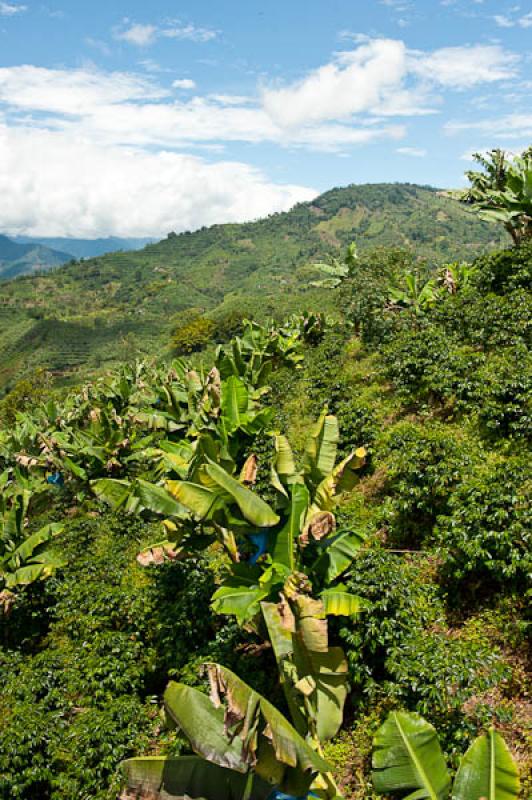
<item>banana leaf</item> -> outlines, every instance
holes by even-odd
[[[405,800],[420,800],[425,797],[434,800],[445,800],[449,796],[450,778],[436,731],[429,723],[417,714],[408,712],[398,711],[390,714],[375,736],[372,761],[373,771],[372,775],[374,787],[378,793],[389,794],[399,791],[414,790]]]
[[[255,775],[242,774],[208,762],[197,756],[184,756],[176,758],[155,757],[134,758],[123,762],[122,767],[127,782],[128,792],[122,795],[123,800],[129,797],[145,797],[151,800],[181,800],[185,797],[195,800],[241,800],[246,796],[258,800],[266,800],[272,791],[272,786]]]
[[[487,800],[516,800],[519,794],[520,786],[517,768],[513,759],[501,735],[492,729],[475,740],[462,759],[454,781],[452,796],[452,800],[476,800],[481,797]]]

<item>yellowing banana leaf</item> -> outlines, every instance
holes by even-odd
[[[359,613],[364,606],[362,599],[359,597],[346,591],[344,587],[337,586],[337,587],[326,589],[321,592],[320,597],[324,605],[326,615],[345,616],[350,616]]]
[[[462,759],[454,781],[452,796],[453,800],[476,800],[481,797],[487,800],[517,800],[520,788],[519,776],[516,765],[501,735],[492,729],[475,740]]]
[[[214,489],[198,484],[186,481],[168,481],[166,485],[167,489],[180,504],[190,510],[194,515],[203,520],[212,518],[215,512],[223,507],[225,502],[225,493],[218,489]]]

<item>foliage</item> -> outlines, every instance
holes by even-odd
[[[174,329],[171,342],[172,349],[179,355],[192,353],[205,347],[212,339],[216,330],[216,326],[214,322],[204,317],[196,317],[185,324]]]
[[[529,468],[529,460],[526,456],[509,458],[503,462],[479,466],[471,476],[460,484],[449,500],[449,512],[438,520],[435,536],[444,556],[444,570],[447,578],[462,584],[468,591],[481,590],[485,592],[492,591],[493,587],[522,589],[526,587],[531,566],[530,559],[531,502],[530,497],[532,486]]]
[[[532,237],[532,149],[528,148],[520,156],[509,157],[500,149],[493,150],[484,156],[477,153],[473,157],[483,168],[484,172],[469,171],[466,174],[472,186],[458,196],[461,201],[470,204],[480,217],[489,221],[502,222],[516,245]]]
[[[440,422],[427,423],[422,427],[412,422],[401,422],[389,428],[383,442],[381,451],[386,475],[386,492],[387,496],[383,510],[384,519],[389,528],[389,536],[395,543],[399,542],[418,545],[429,537],[438,516],[447,512],[453,491],[466,475],[470,473],[481,460],[482,454],[474,440]]]
[[[515,800],[519,793],[519,780],[516,765],[502,737],[493,729],[477,738],[461,760],[452,789],[450,777],[435,729],[420,716],[403,712],[392,712],[375,736],[375,749],[373,755],[373,781],[378,793],[402,792],[408,789],[415,789],[408,798],[421,797],[442,800],[451,796],[457,800],[477,800],[480,796],[490,800]]]

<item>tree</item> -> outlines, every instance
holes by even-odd
[[[465,191],[457,194],[459,200],[470,205],[484,220],[502,222],[505,228],[511,236],[516,246],[524,240],[532,238],[532,147],[528,147],[520,156],[509,157],[503,150],[495,149],[484,155],[477,153],[472,157],[482,166],[482,171],[468,171],[466,175],[472,185]]]

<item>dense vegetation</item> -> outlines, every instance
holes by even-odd
[[[532,385],[531,334],[532,242],[465,261],[436,263],[403,248],[349,249],[344,263],[332,262],[318,277],[316,312],[262,325],[242,321],[242,309],[226,307],[215,330],[201,325],[206,315],[188,312],[174,328],[174,347],[189,360],[133,362],[69,392],[54,386],[45,372],[18,386],[1,404],[0,637],[0,717],[0,799],[49,800],[163,796],[269,797],[272,787],[301,798],[311,789],[321,797],[374,798],[410,789],[419,798],[526,798],[531,788],[528,611],[530,583]],[[212,335],[223,343],[214,351]]]
[[[37,368],[45,368],[64,382],[81,382],[91,372],[156,352],[171,355],[169,347],[175,327],[183,325],[183,313],[207,317],[217,325],[235,310],[263,321],[273,314],[279,322],[295,311],[311,307],[335,307],[336,297],[326,297],[315,285],[322,273],[312,265],[330,253],[334,255],[356,237],[362,251],[378,246],[402,246],[410,249],[418,257],[437,262],[473,257],[500,245],[505,237],[503,230],[479,220],[458,204],[434,189],[405,184],[382,184],[333,189],[310,203],[297,205],[292,211],[247,224],[219,225],[180,235],[171,234],[163,241],[133,253],[120,252],[70,264],[55,271],[0,284],[0,392],[12,389],[16,380],[27,377]]]

